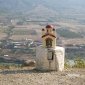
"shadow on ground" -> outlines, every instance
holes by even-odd
[[[10,74],[16,74],[21,73],[25,74],[30,73],[42,73],[51,72],[53,71],[42,71],[34,69],[30,70],[4,70],[0,72],[0,74],[5,74],[3,75]]]
[[[11,59],[11,58],[6,59],[6,58],[1,57],[0,59],[0,63],[12,63],[21,64],[25,61],[21,60],[14,58]]]

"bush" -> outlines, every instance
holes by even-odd
[[[72,60],[75,62],[73,64],[69,62],[71,60],[65,60],[65,65],[64,63],[65,68],[85,68],[85,60],[78,57],[76,58],[78,59]]]
[[[64,66],[66,68],[71,68],[71,66],[69,64],[65,63]]]
[[[67,68],[71,68],[72,67],[68,62],[70,61],[66,59],[65,60],[64,67]]]
[[[17,64],[9,63],[0,63],[0,69],[6,69],[17,68],[21,68],[23,66],[21,64]]]
[[[85,68],[85,60],[78,58],[75,60],[74,59],[75,64],[74,67],[79,68]]]

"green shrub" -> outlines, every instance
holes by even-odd
[[[78,58],[75,60],[74,59],[75,64],[74,67],[79,68],[85,68],[85,60]]]
[[[74,64],[72,64],[68,61],[70,60],[65,60],[65,65],[64,63],[65,68],[85,68],[85,60],[78,57],[72,61],[74,61]]]
[[[64,67],[67,68],[71,68],[70,64],[67,62],[69,62],[68,59],[65,59]]]
[[[0,69],[6,69],[17,68],[21,68],[23,66],[20,64],[8,63],[0,63]]]
[[[64,66],[66,68],[71,68],[71,66],[69,64],[65,63]]]

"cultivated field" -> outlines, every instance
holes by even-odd
[[[24,25],[22,26],[16,26],[12,31],[12,36],[10,36],[10,39],[17,40],[30,39],[31,39],[35,40],[40,39],[41,32],[41,28],[43,28],[39,25]]]

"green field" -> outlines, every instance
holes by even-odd
[[[62,37],[67,38],[83,38],[81,34],[74,32],[71,31],[67,29],[60,29],[62,28],[56,30],[58,34]]]

